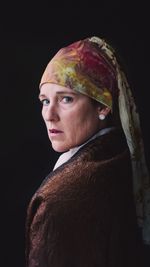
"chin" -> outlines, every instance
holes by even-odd
[[[68,151],[70,149],[68,147],[56,144],[52,144],[52,149],[53,147],[54,151],[61,153]]]

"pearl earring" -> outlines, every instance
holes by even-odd
[[[105,119],[105,115],[104,114],[100,114],[99,117],[100,120],[104,120]]]

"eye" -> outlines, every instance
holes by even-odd
[[[42,99],[41,102],[43,105],[44,106],[45,106],[49,105],[50,101],[47,99]]]
[[[63,99],[61,101],[66,104],[67,103],[72,103],[73,101],[73,97],[69,96],[65,96],[61,98]]]

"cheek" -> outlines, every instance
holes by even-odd
[[[82,124],[80,119],[77,113],[72,111],[73,112],[69,112],[71,113],[67,114],[67,116],[61,117],[61,124],[63,128],[65,136],[65,140],[66,140],[70,143],[75,142],[77,141],[75,141],[79,133],[80,130],[81,132],[81,124]]]
[[[69,139],[71,139],[76,140],[76,141],[82,137],[86,136],[89,128],[89,122],[87,118],[86,114],[76,113],[72,113],[72,115],[66,119],[66,133]]]
[[[46,113],[44,109],[42,109],[41,114],[44,121],[46,124],[45,113]]]
[[[76,136],[76,138],[83,138],[84,140],[84,137],[87,138],[92,135],[98,130],[100,126],[99,125],[99,120],[97,112],[98,111],[93,109],[88,108],[83,110],[83,109],[78,113],[74,114],[74,115],[72,114],[71,120],[71,124],[70,129],[72,129],[72,131],[71,131],[73,136]]]
[[[41,114],[44,122],[47,128],[47,122],[45,118],[45,112],[42,108]]]

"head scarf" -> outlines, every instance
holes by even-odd
[[[71,88],[94,99],[99,102],[112,109],[115,98],[117,95],[120,119],[130,152],[132,165],[134,194],[136,207],[138,225],[142,228],[143,240],[145,244],[150,244],[150,180],[144,153],[144,148],[141,131],[139,117],[135,103],[128,83],[124,73],[119,65],[113,48],[103,39],[94,36],[93,37],[78,41],[70,45],[59,50],[46,67],[40,83],[40,87],[45,83],[52,83]]]
[[[87,95],[92,98],[109,107],[112,108],[112,99],[113,95],[116,91],[117,86],[116,83],[116,73],[114,68],[108,58],[108,60],[98,48],[97,50],[97,45],[95,42],[91,42],[88,38],[74,43],[70,45],[59,50],[58,52],[49,63],[42,77],[41,81],[40,86],[44,83],[52,83],[57,84],[74,89],[74,90]]]

